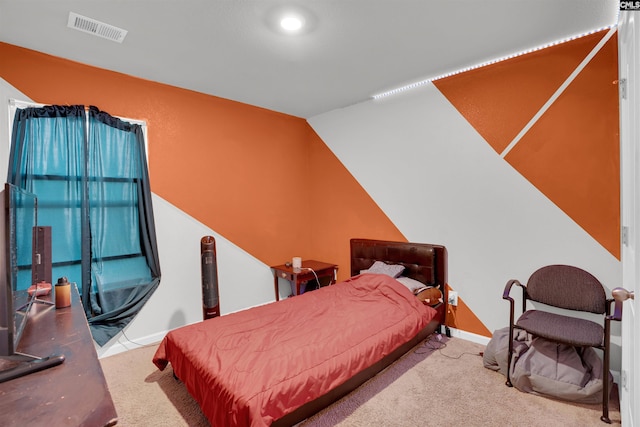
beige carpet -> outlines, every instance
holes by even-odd
[[[479,353],[485,350],[483,346],[460,339],[444,339],[440,342],[434,339],[421,344],[394,364],[349,395],[312,417],[300,423],[298,427],[317,427],[340,426],[344,427],[395,426],[545,426],[605,426],[600,420],[601,406],[574,404],[525,393],[505,386],[505,377],[498,373],[484,368]],[[120,426],[209,426],[198,406],[181,383],[174,379],[170,366],[161,373],[151,362],[156,346],[147,346],[100,360],[117,410]],[[615,389],[611,401],[610,417],[614,425],[620,425],[618,397]]]

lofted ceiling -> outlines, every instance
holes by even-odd
[[[245,103],[304,118],[365,101],[378,93],[614,25],[617,21],[619,0],[245,0],[0,0],[0,41],[75,61],[141,78]],[[126,30],[126,38],[120,43],[68,28],[67,23],[71,12]],[[298,34],[285,34],[277,29],[276,20],[279,12],[292,8],[301,14],[308,25]]]

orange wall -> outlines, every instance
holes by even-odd
[[[617,39],[614,34],[504,158],[508,162],[615,257],[620,260],[620,168],[619,155]],[[485,139],[497,153],[501,153],[550,98],[608,32],[607,30],[536,52],[435,82],[436,86]]]
[[[113,115],[144,120],[148,123],[150,176],[152,191],[222,235],[233,243],[268,265],[280,264],[297,255],[340,264],[339,278],[349,276],[349,238],[357,237],[406,240],[303,119],[244,104],[96,68],[0,42],[0,76],[37,103],[94,105]]]

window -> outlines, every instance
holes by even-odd
[[[77,283],[94,340],[102,346],[130,322],[159,285],[160,273],[148,175],[145,141],[142,126],[116,118],[92,106],[39,106],[15,110],[8,178],[9,182],[35,194],[38,198],[38,225],[52,227],[52,277],[67,277],[69,281]]]

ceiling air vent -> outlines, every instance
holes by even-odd
[[[68,22],[68,27],[74,29],[91,34],[117,42],[122,43],[127,33],[127,31],[111,25],[103,23],[94,19],[85,17],[70,11]]]

